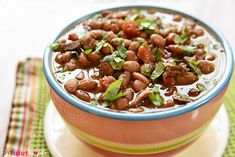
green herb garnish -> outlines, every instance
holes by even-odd
[[[104,100],[112,101],[117,99],[125,95],[123,92],[119,92],[121,85],[124,79],[125,78],[121,77],[119,79],[111,83],[103,95]]]
[[[152,94],[148,94],[150,95],[148,96],[151,101],[154,105],[158,107],[162,105],[164,103],[164,99],[163,99],[158,92],[158,94],[150,93]]]
[[[96,51],[98,51],[104,46],[105,42],[106,41],[102,40],[96,43]]]
[[[202,73],[200,69],[199,67],[198,69],[197,65],[200,63],[194,61],[190,61],[190,59],[188,62],[190,67],[191,67],[193,71],[199,75],[202,75]]]
[[[100,104],[96,101],[90,101],[91,106],[96,106]]]
[[[184,55],[189,56],[193,55],[192,54],[192,51],[196,49],[196,47],[192,46],[184,45],[183,47]]]
[[[54,52],[59,50],[60,46],[60,44],[56,42],[56,43],[49,44],[51,45],[49,46],[52,51],[54,51]]]
[[[150,77],[152,80],[156,80],[162,73],[163,75],[164,70],[164,66],[162,62],[159,62],[156,66],[152,73]]]
[[[82,52],[85,53],[86,55],[90,55],[88,54],[92,53],[92,49],[88,49]]]
[[[152,52],[154,55],[157,61],[160,62],[162,61],[162,59],[159,51],[158,48],[154,48]]]
[[[203,84],[199,83],[196,84],[196,85],[199,91],[202,92],[206,90],[206,88]]]
[[[150,76],[152,71],[153,71],[153,67],[154,69],[153,64],[149,63],[145,63],[145,65],[144,63],[140,70],[142,72],[140,73],[146,76]]]

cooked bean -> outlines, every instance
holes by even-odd
[[[169,33],[169,34],[166,39],[166,45],[168,45],[175,44],[174,39],[176,35],[176,33]]]
[[[150,9],[146,12],[148,12],[148,14],[155,14],[157,11],[154,9]]]
[[[68,71],[72,71],[76,69],[77,67],[76,62],[72,60],[71,61],[66,63],[65,65]]]
[[[86,92],[78,90],[73,94],[76,96],[76,97],[84,101],[89,102],[91,98],[90,99],[90,95]]]
[[[155,59],[154,55],[153,55],[151,50],[149,46],[147,45],[143,46],[143,45],[139,47],[137,55],[141,61],[142,60],[145,64],[146,63],[154,62],[155,60]]]
[[[193,88],[189,90],[188,95],[192,97],[195,97],[199,95],[200,93],[200,91],[198,89],[194,88]]]
[[[176,81],[176,85],[187,85],[192,84],[198,80],[198,78],[194,73],[190,72],[185,72],[187,73],[183,73],[181,74],[176,76],[175,81]]]
[[[129,37],[135,37],[139,36],[141,32],[140,32],[139,28],[139,24],[137,22],[131,21],[127,21],[129,22],[125,22],[122,26],[122,29],[125,35],[127,35]]]
[[[81,38],[81,41],[84,49],[94,49],[95,48],[94,39],[92,34],[87,34],[85,35]]]
[[[135,80],[133,83],[132,88],[135,90],[133,91],[139,92],[141,90],[145,89],[147,86],[147,84],[139,80]]]
[[[70,43],[60,44],[60,51],[63,52],[75,50],[79,49],[81,46],[81,44],[79,40],[71,42]]]
[[[175,95],[173,96],[172,97],[175,103],[182,105],[188,103],[192,101],[193,100],[185,96],[177,95]]]
[[[128,102],[127,98],[121,97],[123,98],[120,98],[115,101],[115,105],[118,110],[124,110],[129,106],[129,102]]]
[[[174,101],[170,100],[168,100],[160,107],[165,108],[171,107],[175,106],[175,105]]]
[[[166,96],[170,96],[174,94],[174,92],[177,92],[177,88],[175,87],[169,87],[164,95]]]
[[[193,29],[189,29],[188,31],[190,35],[195,35],[196,37],[204,35],[204,33],[203,29],[199,28],[195,28]]]
[[[131,42],[131,43],[129,47],[129,50],[136,52],[137,52],[140,45],[138,42],[135,41]]]
[[[139,105],[143,99],[147,98],[149,95],[150,94],[152,93],[148,90],[143,90],[143,91],[139,93],[135,99],[130,103],[130,107],[135,107]]]
[[[76,77],[76,79],[81,80],[83,80],[85,77],[85,75],[83,71],[80,71]]]
[[[124,46],[128,48],[132,42],[131,40],[125,39],[124,42]]]
[[[137,61],[137,57],[134,51],[132,51],[128,50],[127,52],[126,50],[126,61]]]
[[[115,81],[116,79],[112,76],[105,76],[99,80],[100,83],[103,89],[103,91],[105,91],[111,83]]]
[[[140,70],[140,66],[138,62],[134,61],[126,61],[123,66],[123,68],[122,66],[123,70],[131,72],[138,72]]]
[[[98,63],[100,61],[101,57],[100,53],[99,53],[95,51],[91,53],[92,54],[87,55],[88,60],[89,60],[94,63]]]
[[[107,75],[112,75],[114,71],[111,65],[107,62],[101,62],[100,67],[99,65],[99,69],[103,74],[109,76]]]
[[[173,20],[179,22],[182,20],[182,16],[178,14],[177,14],[173,16]]]
[[[86,67],[89,65],[89,61],[84,54],[85,53],[81,53],[78,60],[81,66],[85,68]]]
[[[208,53],[206,57],[207,60],[210,61],[214,61],[216,58],[216,54],[212,53]]]
[[[213,64],[208,62],[204,60],[200,60],[198,65],[197,65],[201,70],[203,74],[208,74],[213,72],[214,70],[214,65]]]
[[[96,81],[92,80],[81,80],[78,85],[78,89],[85,91],[91,91],[96,89],[98,84]]]
[[[64,53],[60,54],[57,54],[55,60],[58,64],[69,62],[71,58],[71,54],[69,53]]]
[[[165,41],[163,37],[157,34],[152,34],[150,37],[151,42],[155,44],[156,46],[161,47],[165,46]]]
[[[97,20],[98,21],[93,20],[90,20],[88,24],[91,28],[92,29],[100,29],[102,26],[102,22]]]
[[[72,94],[75,93],[78,88],[78,81],[75,79],[69,79],[64,85],[64,87],[67,92]]]
[[[111,32],[112,30],[116,35],[120,30],[117,24],[111,24],[110,27]]]
[[[124,73],[119,76],[119,77],[123,77],[124,79],[121,85],[121,87],[125,87],[124,88],[128,86],[131,80],[131,73],[129,71],[125,71]]]
[[[130,88],[128,88],[124,90],[125,97],[126,97],[128,101],[131,101],[132,100],[134,96],[134,91]]]
[[[113,48],[110,44],[106,43],[101,49],[101,53],[105,55],[107,55],[112,54]]]
[[[172,56],[183,56],[184,55],[184,51],[182,46],[178,45],[170,45],[166,47],[166,50],[170,52],[171,52]]]
[[[74,33],[73,34],[69,34],[68,39],[74,41],[78,40],[78,36]]]
[[[137,72],[133,72],[132,75],[132,76],[135,80],[139,80],[146,84],[149,84],[150,82],[148,78],[141,74]]]

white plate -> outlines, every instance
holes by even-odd
[[[102,157],[101,155],[96,153],[88,148],[84,145],[70,132],[68,128],[66,128],[64,123],[60,116],[56,110],[52,102],[50,102],[47,108],[45,116],[44,125],[44,133],[46,142],[51,153],[55,157]],[[229,123],[226,110],[223,105],[216,116],[203,135],[194,143],[190,147],[184,151],[173,157],[221,157],[226,147],[229,135]]]

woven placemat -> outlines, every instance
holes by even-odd
[[[48,90],[45,79],[43,75],[42,67],[42,63],[40,59],[28,59],[25,61],[19,63],[17,71],[16,84],[14,96],[12,104],[12,109],[10,122],[8,134],[4,151],[4,157],[17,156],[46,157],[50,157],[51,155],[46,145],[44,138],[43,127],[43,123],[45,110],[49,100],[49,95]],[[224,157],[235,157],[235,98],[235,73],[232,78],[233,82],[230,85],[224,99],[224,102],[229,115],[230,123],[230,135],[227,147],[223,156]]]

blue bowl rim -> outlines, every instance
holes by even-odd
[[[146,113],[140,113],[134,114],[135,113],[128,114],[130,113],[117,112],[111,111],[96,107],[91,106],[83,103],[67,93],[64,89],[62,89],[55,79],[51,70],[51,60],[50,49],[47,47],[44,53],[43,62],[43,66],[44,74],[49,84],[56,93],[63,99],[75,107],[92,114],[103,117],[119,120],[137,121],[156,120],[163,119],[172,117],[180,115],[194,110],[206,104],[219,94],[228,84],[232,74],[234,62],[232,49],[228,42],[220,31],[217,30],[217,28],[190,14],[170,8],[166,7],[142,5],[129,5],[127,6],[122,6],[109,8],[96,11],[81,17],[71,23],[64,28],[51,43],[55,42],[58,38],[62,36],[66,31],[70,29],[80,21],[89,17],[96,14],[106,10],[127,9],[133,8],[150,9],[157,9],[177,13],[182,15],[193,19],[197,21],[205,26],[217,36],[224,48],[226,53],[226,60],[227,62],[224,74],[223,76],[216,86],[209,92],[203,96],[199,99],[187,105],[177,108],[167,110],[158,112]]]

